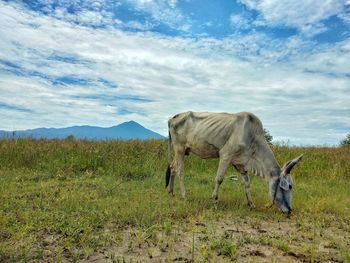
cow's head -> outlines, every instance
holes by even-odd
[[[292,191],[293,185],[292,178],[290,173],[292,169],[303,157],[302,155],[292,160],[287,162],[283,167],[279,176],[272,178],[270,185],[270,192],[273,202],[284,212],[290,214],[292,211],[291,205],[292,197]]]

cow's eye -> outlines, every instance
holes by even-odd
[[[292,185],[290,183],[289,188],[289,190],[292,190]]]

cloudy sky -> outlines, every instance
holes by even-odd
[[[133,120],[163,135],[167,134],[167,119],[176,113],[189,110],[198,111],[233,112],[250,111],[257,115],[276,140],[288,141],[292,144],[336,145],[350,130],[350,0],[342,0],[141,0],[44,0],[0,1],[0,130],[14,130],[41,127],[61,127],[80,125],[112,126],[128,120]]]

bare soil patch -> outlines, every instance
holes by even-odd
[[[186,222],[182,225],[173,224],[169,226],[153,226],[147,229],[135,228],[129,228],[115,234],[121,237],[119,244],[102,250],[87,258],[82,262],[219,262],[230,262],[234,261],[243,262],[309,262],[313,260],[317,262],[344,262],[343,252],[350,248],[350,235],[349,226],[344,222],[337,220],[331,216],[321,222],[309,222],[305,216],[302,220],[295,217],[278,220],[260,220],[248,218],[234,218],[227,216],[218,220],[202,218],[191,222]]]

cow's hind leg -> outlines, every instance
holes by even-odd
[[[182,147],[177,147],[179,148],[175,149],[175,153],[173,165],[173,170],[175,170],[174,174],[173,172],[173,177],[170,178],[170,190],[173,191],[174,185],[174,179],[175,175],[179,176],[180,188],[181,193],[182,197],[185,197],[186,194],[184,182],[184,165],[185,149]]]
[[[184,157],[185,157],[184,153],[182,153],[178,155],[178,171],[180,183],[180,189],[182,197],[184,198],[186,194],[184,182]]]
[[[245,171],[241,172],[241,173],[243,181],[244,189],[246,196],[247,201],[247,205],[250,207],[254,207],[253,203],[252,202],[251,196],[249,188],[250,188],[250,179],[247,171]]]
[[[212,194],[212,198],[215,200],[219,199],[218,198],[218,191],[221,184],[224,178],[225,173],[229,164],[230,164],[230,159],[222,157],[220,157],[219,165],[218,167],[217,174],[215,180],[215,186],[214,190]]]
[[[170,194],[174,195],[174,184],[175,176],[177,172],[176,170],[176,166],[175,159],[170,166],[170,172],[169,191]]]

